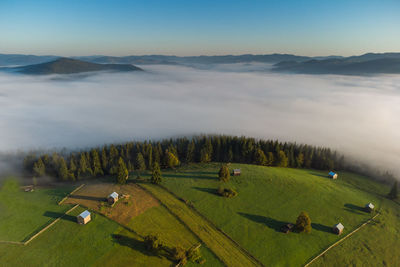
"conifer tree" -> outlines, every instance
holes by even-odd
[[[129,174],[125,163],[121,156],[120,158],[119,156],[118,164],[117,177],[117,183],[120,184],[125,184],[128,178],[128,174]]]
[[[144,158],[142,154],[142,153],[139,152],[136,157],[135,164],[135,169],[136,169],[138,173],[138,177],[140,177],[140,173],[145,170],[146,170],[146,167]]]
[[[288,165],[288,158],[285,153],[285,152],[281,150],[278,154],[277,161],[276,165],[279,167],[287,167]]]
[[[188,145],[187,149],[186,154],[185,162],[188,163],[194,162],[195,145],[194,140],[192,140]]]
[[[35,176],[40,177],[44,175],[45,173],[45,166],[41,158],[39,158],[33,165],[33,172]]]
[[[107,152],[105,147],[102,148],[101,156],[101,160],[103,172],[106,172],[104,171],[108,170],[108,161]]]
[[[100,176],[104,175],[101,164],[99,154],[97,149],[92,149],[91,154],[92,161],[92,165],[93,175],[96,176]]]
[[[296,158],[296,166],[294,167],[298,168],[302,168],[304,161],[304,155],[303,153],[299,153]]]
[[[388,198],[394,200],[398,198],[398,183],[399,182],[395,181],[388,195]]]
[[[218,175],[220,180],[224,182],[225,182],[229,181],[230,177],[230,172],[228,167],[226,166],[228,165],[222,165],[219,171]]]
[[[265,154],[261,149],[257,149],[254,156],[255,164],[264,166],[267,165],[267,158]]]
[[[168,151],[166,151],[167,165],[168,168],[173,168],[179,165],[180,163],[177,157],[172,153]]]
[[[207,148],[202,148],[200,152],[200,162],[203,163],[207,163],[211,161],[211,157],[209,153],[208,152]]]
[[[58,177],[62,179],[64,181],[68,180],[70,176],[69,175],[68,169],[65,161],[63,157],[60,157],[58,165]]]
[[[153,166],[151,181],[152,183],[156,184],[160,184],[162,179],[162,176],[159,164],[156,161]]]

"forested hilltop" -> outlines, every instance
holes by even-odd
[[[56,177],[64,181],[73,181],[101,176],[109,174],[113,175],[118,173],[122,169],[130,171],[139,171],[151,170],[154,164],[158,163],[161,168],[173,168],[180,164],[194,163],[221,162],[245,163],[269,166],[300,168],[309,168],[329,170],[343,168],[344,158],[328,148],[269,140],[258,140],[253,138],[225,136],[198,136],[200,137],[170,139],[157,142],[148,141],[142,142],[129,142],[121,144],[113,144],[101,147],[76,152],[30,153],[24,158],[24,168],[30,174],[36,177],[49,176]]]

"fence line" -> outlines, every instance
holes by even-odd
[[[59,202],[58,201],[58,205],[60,205],[68,198],[74,193],[76,192],[84,186],[86,185],[84,184],[81,185],[75,189],[71,192]]]
[[[351,236],[363,227],[374,219],[380,214],[378,212],[377,214],[368,220],[350,233],[330,246],[321,253],[315,257],[306,264],[305,263],[304,267],[307,267],[316,260],[322,256],[331,249],[336,246],[340,243],[344,241],[346,239]]]

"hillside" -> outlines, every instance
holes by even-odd
[[[275,64],[273,70],[279,72],[285,72],[307,74],[330,74],[353,75],[385,74],[400,74],[400,58],[396,57],[385,57],[374,56],[366,57],[353,57],[346,59],[335,59],[315,60],[311,60],[303,62],[289,61],[285,61]]]
[[[20,73],[27,74],[39,75],[48,74],[68,74],[88,72],[99,71],[114,71],[118,72],[139,71],[143,70],[133,65],[127,64],[100,64],[83,61],[74,59],[66,58],[60,58],[53,61],[44,63],[15,68],[16,71]]]
[[[235,198],[229,199],[220,196],[216,193],[220,182],[216,179],[220,164],[207,164],[205,165],[193,165],[173,171],[165,172],[162,184],[181,198],[190,203],[199,211],[267,266],[299,266],[304,264],[335,242],[353,230],[374,215],[363,211],[363,206],[369,202],[375,203],[380,214],[373,225],[368,224],[364,229],[327,253],[324,257],[319,259],[316,265],[333,266],[339,262],[347,266],[355,262],[360,266],[382,266],[384,260],[387,266],[398,266],[400,262],[399,254],[395,256],[397,248],[395,244],[400,236],[399,226],[400,206],[392,201],[387,200],[382,196],[388,192],[388,187],[358,175],[345,172],[339,174],[339,180],[327,179],[326,172],[320,171],[257,166],[232,163],[231,168],[241,168],[242,176],[232,177],[228,185],[236,189],[238,194]],[[294,233],[282,234],[279,227],[288,222],[294,223],[301,210],[310,213],[313,229],[310,234],[302,234]],[[332,233],[331,227],[339,222],[345,225],[344,235],[339,236]]]

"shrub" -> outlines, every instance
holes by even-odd
[[[149,235],[145,237],[144,240],[146,248],[149,251],[157,251],[162,248],[163,245],[162,242],[157,236],[153,235]]]
[[[311,226],[311,220],[308,214],[309,213],[302,211],[304,212],[301,212],[296,221],[296,230],[300,231],[298,232],[303,232],[307,233],[311,232],[312,227]]]
[[[232,198],[236,196],[238,194],[234,189],[230,188],[224,188],[223,186],[219,186],[218,190],[217,188],[217,193],[222,196],[228,198]]]

